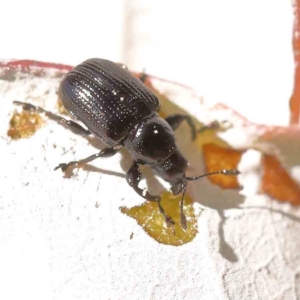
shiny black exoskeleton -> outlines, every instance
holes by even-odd
[[[59,165],[56,169],[61,168],[64,172],[72,165],[79,166],[87,163],[99,157],[108,157],[113,155],[122,147],[127,147],[134,161],[126,175],[127,182],[139,195],[147,200],[157,202],[160,210],[168,224],[174,224],[173,220],[166,214],[160,203],[160,197],[152,195],[138,187],[142,175],[138,165],[149,165],[155,173],[171,184],[171,190],[173,194],[183,193],[180,207],[182,228],[186,229],[186,219],[183,212],[183,202],[186,189],[187,181],[214,174],[236,175],[240,172],[236,170],[223,170],[194,177],[185,177],[188,163],[176,146],[174,131],[185,119],[191,129],[193,140],[196,136],[196,129],[190,116],[179,114],[172,115],[164,119],[158,116],[159,100],[149,88],[140,80],[134,76],[123,66],[107,60],[94,58],[86,61],[77,66],[65,76],[60,85],[59,94],[64,105],[74,118],[79,120],[87,126],[88,130],[73,121],[65,119],[32,104],[17,102],[25,109],[37,110],[62,123],[75,133],[83,135],[88,135],[92,134],[103,141],[108,147],[93,155],[81,160]],[[215,127],[215,122],[203,129]]]

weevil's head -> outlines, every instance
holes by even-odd
[[[171,184],[173,194],[179,194],[182,190],[182,185],[185,181],[185,178],[184,178],[188,163],[177,148],[173,131],[169,124],[163,119],[157,116],[155,116],[137,125],[132,131],[124,142],[124,144],[129,151],[136,162],[140,164],[149,165],[155,173]]]
[[[173,130],[165,120],[155,115],[137,125],[129,134],[124,142],[124,146],[128,149],[134,159],[138,164],[149,165],[156,174],[171,184],[171,192],[176,195],[184,191],[187,183],[187,181],[193,181],[204,177],[216,174],[231,175],[239,175],[239,170],[220,170],[200,175],[201,176],[186,177],[185,173],[188,167],[188,163],[181,153],[178,149],[176,144]]]
[[[163,119],[155,115],[153,117],[143,121],[135,126],[135,127],[129,134],[124,142],[124,145],[129,151],[134,160],[139,164],[152,165],[159,163],[163,161],[173,153],[176,148],[174,133],[172,129],[168,123]]]
[[[187,227],[186,217],[183,212],[183,203],[186,190],[187,182],[197,180],[204,177],[216,174],[231,175],[239,175],[239,170],[221,170],[187,178],[185,174],[188,167],[188,163],[176,146],[174,132],[168,123],[163,119],[157,116],[153,116],[153,117],[143,121],[132,129],[124,142],[124,146],[128,149],[135,161],[140,164],[149,165],[155,173],[171,184],[171,192],[176,195],[182,193],[182,196],[180,204],[180,215],[182,227],[185,231]]]
[[[171,192],[175,195],[181,193],[183,189],[186,184],[185,174],[188,166],[188,162],[183,156],[177,148],[169,157],[162,162],[158,164],[152,166],[153,171],[162,177],[166,181],[170,183],[171,187]]]

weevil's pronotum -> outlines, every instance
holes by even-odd
[[[186,218],[183,212],[183,205],[187,182],[215,174],[238,175],[239,170],[221,170],[192,177],[186,177],[188,163],[177,147],[173,131],[185,120],[191,129],[192,139],[195,139],[197,131],[190,116],[181,114],[175,114],[163,119],[158,116],[159,100],[155,94],[140,80],[135,77],[123,66],[107,60],[94,58],[85,61],[77,66],[64,77],[59,88],[59,96],[64,106],[72,116],[82,122],[88,129],[71,120],[67,120],[32,104],[15,101],[16,104],[22,105],[24,109],[39,111],[65,125],[73,132],[85,136],[93,134],[108,146],[95,154],[81,160],[60,164],[55,169],[61,169],[65,172],[69,166],[80,166],[100,157],[111,157],[122,147],[127,148],[134,160],[126,175],[127,182],[139,195],[149,201],[157,202],[160,211],[163,215],[167,224],[171,225],[175,223],[165,212],[160,202],[160,197],[152,195],[138,187],[142,175],[138,165],[148,165],[157,174],[170,184],[172,193],[176,195],[182,193],[180,205],[180,213],[182,228],[186,229],[187,225]],[[213,123],[200,129],[202,131],[217,124]]]

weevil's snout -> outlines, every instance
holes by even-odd
[[[183,190],[184,185],[186,184],[186,180],[184,178],[183,180],[178,182],[174,183],[171,184],[171,191],[173,195],[177,195],[181,193]]]
[[[179,151],[180,150],[175,150],[174,153],[161,163],[153,166],[153,170],[160,175],[163,179],[171,184],[171,189],[172,193],[176,195],[182,192],[183,184],[186,182],[185,175],[188,166],[188,162],[186,160]]]

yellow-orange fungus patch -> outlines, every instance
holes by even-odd
[[[121,212],[137,220],[138,224],[142,227],[147,234],[159,242],[163,244],[178,246],[189,242],[193,240],[197,233],[197,219],[194,211],[192,198],[187,195],[185,197],[184,210],[187,220],[187,230],[185,231],[181,228],[179,208],[179,203],[182,195],[175,196],[167,192],[163,192],[161,204],[169,216],[171,216],[175,223],[174,227],[167,227],[163,216],[159,211],[157,203],[145,201],[142,205],[131,208],[122,207]]]
[[[42,123],[42,119],[40,115],[36,112],[26,111],[25,110],[20,113],[15,112],[12,117],[9,123],[10,126],[7,133],[8,136],[15,140],[17,140],[21,138],[26,138],[32,136],[40,127]]]

